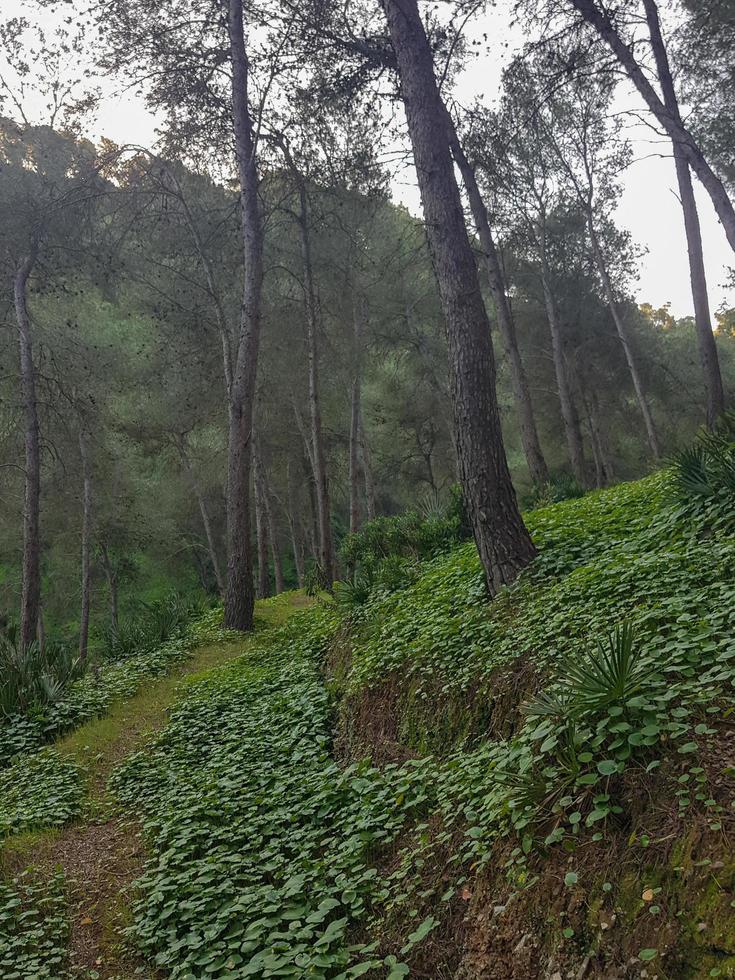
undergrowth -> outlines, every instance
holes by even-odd
[[[114,773],[111,785],[123,804],[142,817],[150,855],[139,890],[131,939],[155,966],[174,978],[403,976],[473,879],[500,864],[513,889],[532,889],[551,853],[570,855],[562,886],[579,888],[586,874],[573,857],[584,843],[626,840],[635,799],[655,785],[680,821],[702,819],[713,834],[732,818],[726,774],[704,752],[727,724],[735,681],[735,527],[728,493],[682,495],[675,473],[669,472],[534,511],[527,519],[541,554],[515,585],[488,605],[477,555],[469,543],[435,555],[385,554],[359,602],[322,602],[281,629],[257,635],[246,654],[189,690],[164,731]],[[405,763],[334,759],[333,738],[362,700],[379,712],[381,687],[390,681],[398,692]],[[460,711],[479,690],[491,717],[495,698],[514,698],[515,722],[506,733],[488,726],[425,751],[440,699],[452,699]],[[529,664],[525,684],[508,694],[504,671]],[[395,558],[413,568],[411,575],[380,575],[380,565]],[[325,666],[331,648],[343,650],[340,669],[325,683]],[[660,955],[647,945],[636,956],[642,964]],[[682,922],[693,936],[698,924]]]

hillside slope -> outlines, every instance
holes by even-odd
[[[666,473],[532,513],[528,519],[541,553],[534,567],[492,605],[484,601],[479,563],[471,543],[435,558],[415,573],[376,588],[350,610],[326,602],[252,645],[247,655],[192,690],[161,735],[117,771],[112,784],[121,801],[142,816],[150,854],[135,910],[134,941],[171,978],[414,976],[431,978],[696,977],[735,975],[735,862],[731,856],[735,762],[731,716],[735,675],[735,526],[727,493],[680,503]]]

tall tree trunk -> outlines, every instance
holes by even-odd
[[[369,522],[376,518],[376,502],[375,487],[370,449],[365,430],[363,414],[361,410],[358,421],[359,437],[359,445],[360,465],[363,475],[365,490],[366,517]]]
[[[228,28],[232,69],[232,100],[233,122],[240,189],[240,204],[244,265],[243,294],[235,366],[230,395],[228,439],[227,520],[228,564],[224,624],[229,629],[248,630],[253,626],[254,592],[250,530],[250,486],[252,425],[260,331],[263,266],[263,238],[252,122],[248,101],[249,66],[244,42],[242,0],[228,0]]]
[[[450,363],[450,385],[462,486],[491,598],[502,586],[513,581],[534,556],[536,551],[520,515],[505,456],[495,389],[495,368],[488,319],[480,288],[478,273],[468,236],[448,142],[443,108],[434,73],[433,59],[416,0],[382,0],[395,53],[429,242],[445,319]]]
[[[449,111],[445,109],[450,145],[452,154],[461,174],[482,248],[487,279],[495,305],[497,318],[509,362],[514,396],[518,413],[522,444],[532,480],[536,485],[543,485],[549,481],[549,472],[540,444],[526,371],[521,357],[512,310],[507,296],[505,282],[487,211],[478,186],[475,172],[464,151]]]
[[[661,459],[661,452],[656,428],[646,394],[645,389],[626,325],[620,313],[610,278],[594,224],[593,216],[589,208],[587,216],[587,222],[595,263],[602,281],[604,295],[618,334],[632,381],[640,410],[643,418],[650,450],[655,460]]]
[[[34,241],[30,250],[17,269],[14,279],[14,301],[19,334],[20,367],[24,418],[25,475],[21,606],[20,625],[20,644],[22,649],[27,649],[36,637],[40,604],[40,438],[31,324],[27,306],[27,283],[38,256],[38,243]]]
[[[687,241],[692,292],[699,352],[704,377],[707,398],[706,419],[711,428],[725,409],[725,397],[709,303],[700,224],[688,161],[682,144],[676,138],[673,142],[674,157]],[[662,35],[657,6],[654,0],[644,0],[653,53],[666,109],[678,124],[682,126],[682,119],[665,46]]]
[[[302,464],[309,503],[309,520],[305,523],[305,527],[309,550],[312,559],[315,563],[319,563],[319,544],[318,513],[313,468],[308,457],[309,453],[305,452],[302,458]]]
[[[80,660],[84,662],[87,658],[90,614],[92,513],[92,488],[87,446],[85,432],[80,428],[79,437],[79,443],[83,480],[83,490],[82,499],[83,509],[81,551],[81,609],[80,620],[79,653]]]
[[[287,480],[287,505],[286,510],[292,542],[294,563],[299,589],[304,587],[304,546],[302,526],[291,476],[291,465],[289,460],[287,464],[286,476]]]
[[[285,590],[283,564],[278,541],[277,527],[273,510],[272,493],[267,473],[261,459],[265,512],[270,546],[274,569],[275,589],[276,594],[282,594]]]
[[[119,623],[118,600],[118,590],[117,575],[111,562],[107,548],[103,540],[99,541],[103,567],[108,584],[110,611],[110,624],[113,635],[117,635]]]
[[[201,486],[192,466],[182,438],[178,444],[181,459],[196,497],[207,542],[209,557],[220,597],[224,595],[224,583],[221,572],[214,535],[208,510]]]
[[[594,390],[590,391],[585,383],[585,379],[581,379],[580,392],[582,401],[586,414],[594,460],[596,486],[600,488],[608,485],[614,480],[614,471],[602,432],[599,416],[599,407]]]
[[[46,639],[45,628],[45,623],[43,605],[42,600],[39,604],[36,638],[39,648],[42,654],[45,650],[45,643]]]
[[[351,396],[351,406],[349,452],[350,519],[349,528],[351,533],[357,533],[360,525],[360,495],[359,491],[360,473],[360,445],[361,391],[362,359],[363,327],[365,314],[364,298],[355,296],[353,314],[353,372]]]
[[[268,549],[269,545],[268,534],[269,529],[266,502],[266,495],[262,463],[256,442],[253,448],[253,474],[256,523],[256,535],[258,558],[258,581],[257,592],[258,598],[267,598],[270,594],[270,582]]]
[[[730,246],[735,250],[735,209],[722,182],[708,164],[697,141],[682,123],[680,115],[673,113],[656,92],[630,46],[621,37],[607,13],[598,7],[596,0],[570,0],[571,3],[611,49],[646,103],[649,109],[672,140],[680,149],[684,158],[696,174],[707,191],[724,228]],[[645,0],[647,11],[651,5],[650,0]],[[653,6],[658,20],[657,8],[654,2]]]
[[[556,301],[551,286],[549,269],[545,251],[544,232],[541,231],[541,275],[544,300],[551,337],[552,353],[563,424],[573,475],[581,487],[587,487],[587,470],[578,416],[573,399],[564,349],[564,343]]]
[[[299,203],[299,223],[301,238],[306,307],[307,346],[312,453],[316,490],[317,515],[319,536],[319,559],[326,588],[331,589],[334,578],[334,554],[331,527],[330,498],[325,448],[322,427],[319,376],[319,352],[318,348],[319,312],[314,280],[305,183],[301,175],[297,175]]]

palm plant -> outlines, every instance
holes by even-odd
[[[69,645],[48,643],[42,648],[35,642],[24,648],[10,635],[0,636],[0,715],[7,716],[33,713],[59,701],[68,685],[84,673],[85,666]]]

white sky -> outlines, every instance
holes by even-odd
[[[624,179],[624,188],[616,214],[617,223],[631,232],[634,242],[648,251],[642,258],[636,294],[640,302],[649,302],[658,307],[670,301],[675,316],[691,314],[693,310],[683,220],[677,197],[674,166],[667,143],[651,146],[652,131],[645,126],[631,122],[630,134],[636,159]],[[523,38],[509,26],[508,0],[502,1],[475,22],[472,34],[481,38],[485,33],[491,40],[488,51],[472,62],[459,80],[454,93],[460,103],[468,104],[479,94],[491,105],[498,93],[503,65]],[[141,99],[131,92],[121,94],[112,82],[105,82],[105,95],[90,135],[96,138],[105,136],[117,142],[151,146],[155,141],[155,121]],[[729,266],[735,266],[735,260],[707,195],[695,180],[703,237],[712,313],[723,304],[735,305],[735,293],[725,288]],[[415,212],[419,213],[419,201],[413,173],[406,171],[397,175],[393,185],[394,197]],[[24,12],[24,0],[2,0],[2,16],[11,17]],[[619,98],[620,106],[640,109],[636,94],[624,87]],[[4,63],[0,51],[0,72]]]

